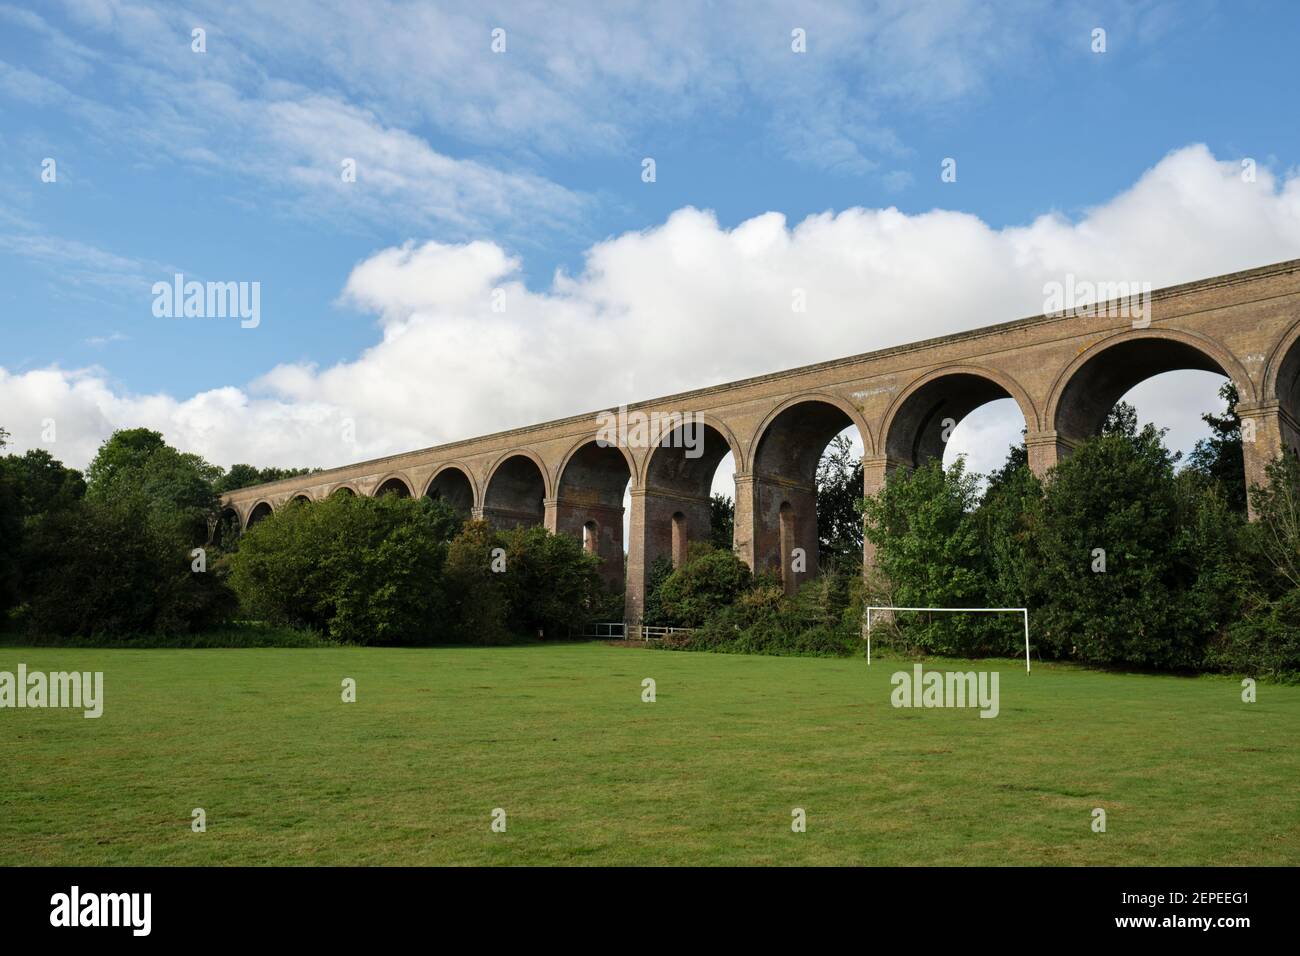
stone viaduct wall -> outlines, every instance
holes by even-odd
[[[1039,316],[633,404],[626,415],[695,415],[702,424],[702,445],[690,448],[690,432],[675,431],[658,444],[634,440],[602,445],[600,413],[596,412],[360,463],[232,492],[222,500],[244,528],[294,498],[318,499],[334,493],[440,495],[461,511],[505,527],[531,523],[577,537],[602,557],[609,581],[627,586],[626,618],[639,620],[649,565],[662,554],[680,558],[688,542],[709,537],[709,491],[716,466],[729,451],[735,463],[735,551],[755,569],[780,569],[789,589],[818,570],[814,471],[827,442],[847,426],[856,426],[865,449],[864,492],[875,493],[892,469],[942,454],[947,425],[991,400],[1012,397],[1024,415],[1031,468],[1042,475],[1083,439],[1098,432],[1110,408],[1128,389],[1155,374],[1178,369],[1210,369],[1234,380],[1244,426],[1247,482],[1262,481],[1264,465],[1286,448],[1300,449],[1300,259],[1154,291],[1146,317],[1135,318],[1105,304],[1078,315]],[[623,541],[623,499],[630,482],[630,541]],[[806,551],[806,571],[792,571],[789,554],[798,546]]]

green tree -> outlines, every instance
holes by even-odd
[[[20,487],[7,464],[8,458],[0,460],[0,627],[5,623],[5,615],[17,602],[20,585],[21,552],[24,527],[24,509]],[[0,427],[0,450],[7,446],[8,432]]]
[[[1161,433],[1149,424],[1138,433],[1131,422],[1084,443],[1055,468],[1045,490],[1036,538],[1041,609],[1035,630],[1056,655],[1098,663],[1129,663],[1164,667],[1195,664],[1195,645],[1178,632],[1179,559],[1173,550],[1179,531],[1180,503],[1174,479],[1174,458],[1162,443]]]
[[[158,432],[138,428],[116,431],[102,445],[86,471],[87,500],[98,503],[139,495],[148,505],[147,520],[180,539],[195,544],[207,542],[211,521],[218,512],[218,497],[213,487],[222,470],[194,454],[180,452],[165,443]]]
[[[447,505],[427,499],[380,498],[335,496],[323,501],[286,506],[254,526],[242,537],[239,550],[230,556],[231,582],[243,605],[252,613],[274,623],[311,627],[338,641],[362,644],[396,644],[425,643],[449,638],[443,573],[448,541],[461,522]]]
[[[566,535],[556,535],[539,526],[507,530],[500,535],[505,547],[506,571],[500,575],[508,609],[507,623],[512,633],[521,636],[543,636],[551,639],[566,637],[571,627],[579,626],[588,621],[600,605],[603,592],[599,571],[599,559],[584,550],[580,542]]]
[[[878,494],[864,500],[866,536],[876,548],[876,562],[893,586],[896,604],[907,606],[940,607],[984,607],[989,585],[985,555],[986,543],[973,513],[977,500],[978,476],[965,471],[964,460],[959,458],[947,471],[937,457],[914,469],[902,468],[892,474]],[[941,653],[970,654],[986,649],[989,625],[974,615],[930,615],[925,612],[899,612],[908,640],[923,649]]]
[[[725,495],[713,493],[710,500],[710,541],[714,547],[728,550],[732,549],[734,540],[734,515],[735,507],[733,499]]]
[[[816,504],[819,544],[819,561],[824,567],[839,564],[860,568],[863,551],[863,521],[860,506],[864,487],[862,458],[852,454],[852,444],[846,436],[838,435],[832,440],[819,461],[816,473]]]
[[[1217,392],[1226,405],[1223,415],[1203,414],[1202,419],[1210,427],[1211,437],[1198,440],[1188,457],[1187,469],[1207,481],[1218,485],[1232,509],[1243,514],[1247,511],[1247,494],[1242,443],[1241,421],[1236,410],[1240,398],[1233,381],[1227,380]]]
[[[268,467],[260,468],[247,464],[240,463],[232,465],[228,471],[218,477],[214,482],[214,490],[219,495],[243,488],[313,473],[321,469]]]
[[[688,549],[687,559],[663,581],[658,590],[659,612],[668,625],[690,627],[700,625],[714,612],[733,603],[753,582],[749,567],[730,550],[717,549],[705,542],[697,542]]]

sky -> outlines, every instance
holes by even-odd
[[[39,446],[81,468],[115,428],[147,426],[219,465],[334,466],[1043,312],[1043,284],[1065,276],[1171,284],[1300,257],[1300,132],[1295,104],[1300,3],[962,2],[632,4],[476,3],[54,0],[0,8],[0,422],[16,451]],[[1129,395],[1143,418],[1168,427],[1171,447],[1186,450],[1205,432],[1200,413],[1217,408],[1217,376],[1189,371],[1146,381]],[[180,273],[186,281],[257,284],[257,320],[172,314],[154,290]],[[965,452],[976,471],[998,466],[1022,424],[1006,401],[976,411],[953,432],[948,458]],[[794,288],[808,299],[803,322],[789,322]]]

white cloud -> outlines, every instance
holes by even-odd
[[[160,429],[176,444],[220,462],[326,466],[391,453],[1034,314],[1043,309],[1042,285],[1068,271],[1083,279],[1132,278],[1157,287],[1300,256],[1300,175],[1278,180],[1262,168],[1255,184],[1242,183],[1236,162],[1217,162],[1204,146],[1190,146],[1166,157],[1126,191],[1074,223],[1052,214],[1023,227],[992,229],[974,216],[942,211],[909,216],[894,209],[854,209],[811,217],[791,227],[774,212],[723,230],[709,213],[683,208],[657,227],[612,238],[590,248],[582,275],[557,275],[548,290],[529,290],[519,278],[519,261],[493,243],[414,244],[383,250],[357,265],[343,285],[343,301],[380,315],[382,338],[353,360],[327,367],[281,364],[249,383],[185,397],[132,395],[113,384],[104,371],[48,369],[0,376],[0,409],[19,447],[37,444],[41,418],[59,420],[58,455],[82,466],[111,428],[144,425]],[[1204,396],[1204,385],[1161,387],[1159,422],[1167,411],[1187,418],[1172,438],[1193,433],[1201,408],[1183,408],[1188,395]],[[807,290],[808,314],[792,324],[789,302],[795,288]],[[345,419],[356,421],[356,445],[341,442]],[[972,426],[971,448],[989,444]],[[493,311],[495,289],[501,289],[504,312]]]

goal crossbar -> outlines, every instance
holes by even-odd
[[[868,606],[866,610],[866,624],[867,662],[869,667],[871,662],[871,611],[914,611],[980,613],[1018,613],[1023,614],[1025,645],[1025,661],[1027,674],[1031,672],[1030,655],[1028,613],[1027,608],[968,608],[924,607]]]

